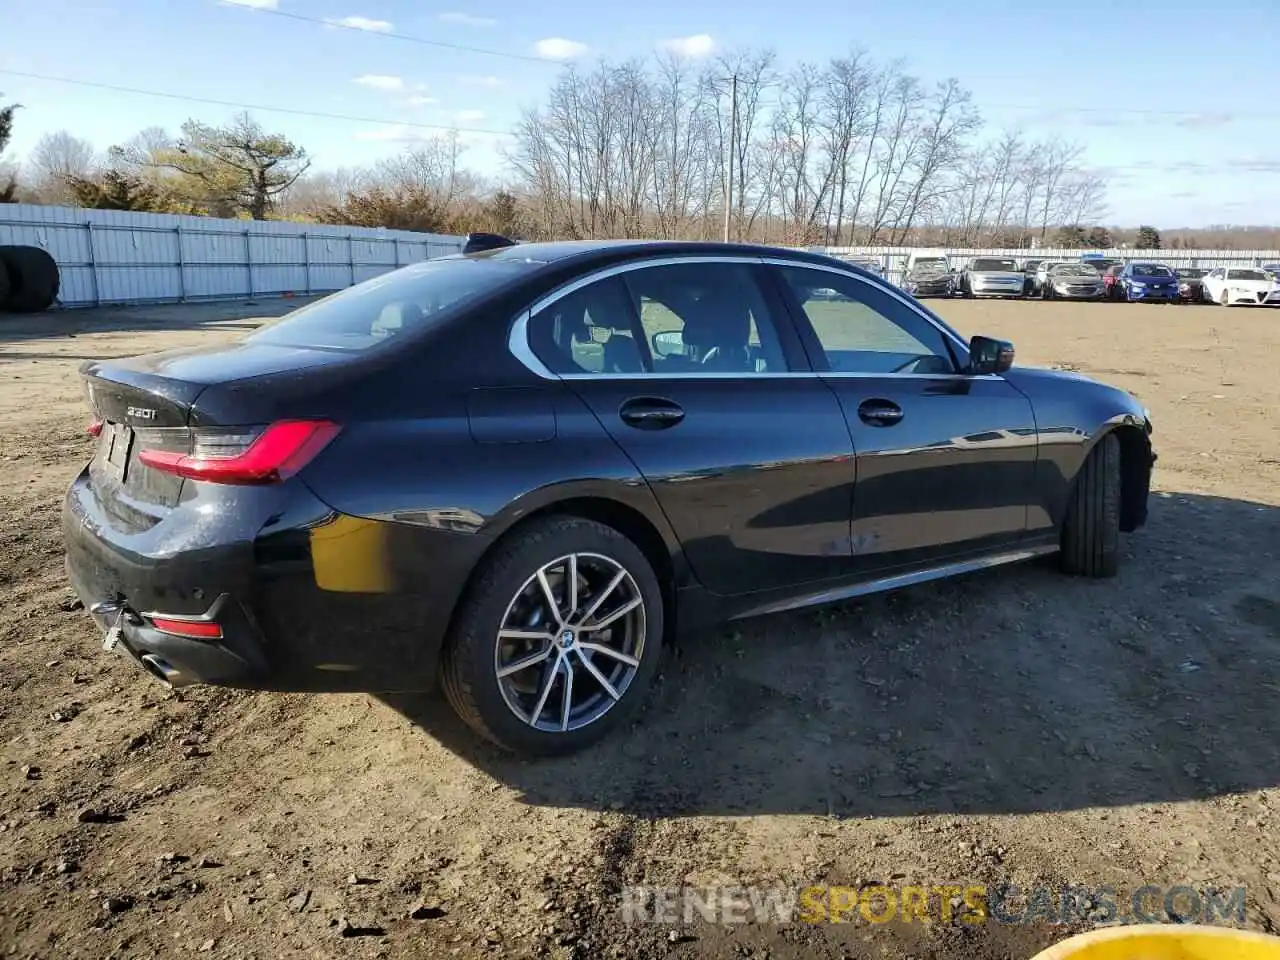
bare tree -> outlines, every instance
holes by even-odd
[[[64,130],[43,135],[32,150],[27,162],[31,175],[31,189],[43,202],[67,204],[75,202],[76,196],[70,185],[71,179],[83,180],[89,178],[95,166],[95,152],[91,143]]]

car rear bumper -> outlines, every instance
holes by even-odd
[[[439,654],[458,597],[488,538],[429,530],[410,524],[350,517],[334,511],[298,482],[290,488],[245,488],[239,511],[201,525],[189,517],[166,535],[129,534],[110,523],[83,473],[69,488],[64,504],[63,525],[68,579],[104,635],[114,624],[120,628],[113,650],[127,655],[152,675],[176,687],[194,683],[286,691],[414,691],[434,688]],[[156,629],[153,617],[214,621],[221,627],[221,637],[199,640]]]

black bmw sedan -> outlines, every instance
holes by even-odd
[[[583,242],[499,246],[410,265],[303,307],[232,344],[87,363],[81,368],[98,438],[94,459],[72,483],[63,508],[68,572],[112,648],[173,687],[198,682],[271,690],[427,691],[439,687],[473,729],[515,752],[546,754],[577,749],[615,727],[645,695],[665,640],[731,619],[820,604],[1057,552],[1066,572],[1101,577],[1116,573],[1119,535],[1144,523],[1153,455],[1147,411],[1128,393],[1076,375],[1012,366],[1012,345],[978,336],[967,342],[920,303],[868,271],[813,253],[717,243]]]

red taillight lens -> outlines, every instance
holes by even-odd
[[[165,633],[177,636],[206,640],[221,639],[223,635],[221,627],[218,623],[205,620],[190,620],[169,618],[158,616],[151,616],[151,622],[155,629]]]
[[[87,428],[87,433],[92,437],[99,437],[104,427],[104,422],[101,420],[94,420]]]
[[[273,423],[259,434],[250,437],[198,434],[193,450],[190,454],[161,450],[144,450],[138,453],[139,461],[154,469],[186,478],[232,484],[266,484],[278,482],[296,473],[327,446],[341,429],[331,421],[313,420],[292,420]]]

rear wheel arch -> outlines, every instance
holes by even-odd
[[[505,523],[499,522],[496,534],[477,560],[458,601],[454,606],[453,618],[463,606],[461,599],[495,554],[532,525],[551,517],[578,517],[596,522],[615,530],[636,545],[648,561],[661,585],[668,633],[674,628],[676,620],[675,598],[678,587],[689,579],[688,568],[674,534],[661,519],[656,520],[635,506],[597,492],[564,492],[561,496],[549,499],[530,509],[522,510]],[[512,512],[519,509],[513,504]]]

